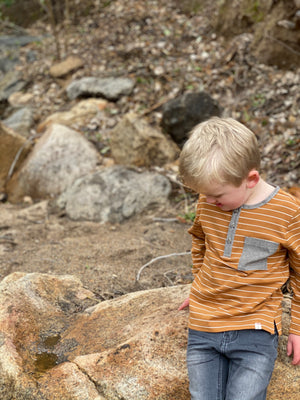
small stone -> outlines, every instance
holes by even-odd
[[[53,77],[57,78],[62,77],[80,68],[84,65],[84,61],[80,58],[76,56],[70,56],[65,60],[52,66],[49,71],[50,75]]]

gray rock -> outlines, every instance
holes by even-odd
[[[30,43],[39,41],[43,38],[42,37],[27,35],[1,35],[0,38],[0,46],[9,47],[21,47],[26,45]]]
[[[5,73],[9,72],[19,61],[19,48],[28,44],[32,42],[40,41],[43,37],[39,37],[27,35],[25,30],[19,28],[22,34],[14,35],[0,35],[0,70]]]
[[[112,166],[104,169],[76,180],[57,200],[57,205],[61,208],[65,208],[67,214],[71,219],[78,220],[88,220],[104,222],[120,222],[136,214],[141,212],[151,205],[156,204],[165,203],[171,191],[171,184],[167,178],[157,173],[146,172],[140,173],[122,166]]]
[[[130,79],[126,78],[103,78],[89,77],[85,77],[71,83],[66,89],[68,98],[72,100],[84,96],[94,97],[96,96],[103,97],[109,100],[113,101],[118,100],[121,96],[125,95],[129,95],[132,91],[134,86],[134,82]]]
[[[0,82],[0,102],[5,101],[8,99],[11,94],[15,92],[20,91],[25,87],[26,83],[27,82],[23,80],[20,75],[17,71],[11,70],[4,75]]]
[[[7,56],[0,56],[0,71],[1,71],[5,74],[14,68],[14,67],[18,62],[19,61],[18,54],[15,53],[17,52],[9,52],[11,53]]]
[[[5,125],[9,127],[22,136],[27,137],[29,136],[30,130],[33,124],[33,112],[31,108],[29,107],[23,107],[13,112],[9,117],[2,121]]]

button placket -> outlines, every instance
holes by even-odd
[[[223,255],[226,257],[230,257],[232,252],[232,248],[235,234],[241,209],[240,207],[239,209],[233,210],[230,222],[228,228],[228,230],[225,244],[224,253]]]

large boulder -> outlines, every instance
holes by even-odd
[[[162,175],[148,171],[141,173],[123,166],[115,166],[102,169],[93,174],[89,174],[77,180],[58,198],[56,203],[60,208],[64,208],[68,217],[75,220],[87,220],[103,222],[120,222],[133,216],[143,211],[152,205],[166,203],[171,191],[171,185],[168,179]]]
[[[110,144],[112,156],[117,164],[130,165],[149,167],[155,165],[160,166],[173,161],[179,156],[179,148],[174,142],[159,131],[148,124],[146,120],[138,117],[135,113],[130,113],[125,115],[121,121],[117,125],[110,133]]]
[[[190,285],[175,286],[131,293],[115,299],[98,303],[93,293],[84,288],[78,280],[71,276],[57,276],[45,274],[36,274],[14,273],[3,279],[0,285],[0,388],[1,400],[132,400],[186,400],[189,396],[186,365],[187,325],[188,311],[178,311],[178,305],[188,296]],[[299,385],[300,369],[290,365],[290,360],[281,359],[279,355],[268,392],[267,400],[289,399],[295,400],[299,399]],[[286,307],[287,321],[290,309]]]
[[[29,152],[31,148],[30,142],[27,142],[25,138],[21,136],[0,122],[0,155],[1,153],[0,162],[0,192],[4,192],[7,190],[5,188],[6,184],[13,172],[17,170],[26,156]]]
[[[54,399],[54,393],[48,392],[49,397],[45,397],[39,388],[37,381],[39,376],[46,369],[61,361],[54,351],[54,345],[58,340],[61,333],[67,326],[69,318],[77,312],[97,303],[92,293],[83,288],[80,282],[70,276],[57,277],[37,274],[31,274],[15,273],[4,279],[0,286],[0,294],[1,304],[6,306],[0,308],[0,396],[2,400],[10,400],[14,398],[20,400],[35,400]],[[80,371],[75,371],[76,379],[84,385],[87,380]],[[72,399],[67,394],[60,399]],[[86,383],[86,392],[89,393],[89,385]],[[88,398],[75,396],[74,399],[83,399]],[[91,396],[90,399],[96,399],[96,396]],[[72,378],[69,386],[72,387]],[[72,370],[69,375],[72,377]]]
[[[94,294],[83,288],[79,281],[69,276],[52,276],[48,275],[15,273],[4,279],[0,286],[0,326],[1,330],[0,343],[0,388],[1,400],[10,400],[14,398],[21,400],[76,400],[159,399],[179,400],[188,398],[188,392],[185,359],[187,328],[186,324],[187,314],[176,311],[181,299],[186,298],[189,288],[185,286],[132,293],[120,298],[97,304]]]
[[[163,112],[161,124],[162,128],[168,133],[177,144],[181,147],[187,139],[190,132],[195,125],[208,119],[213,116],[221,116],[221,109],[216,101],[208,94],[204,92],[198,92],[196,93],[186,93],[171,100],[164,104],[162,111]]]
[[[100,157],[98,153],[88,140],[78,132],[58,124],[52,124],[38,141],[33,150],[27,158],[18,174],[11,180],[7,186],[8,195],[11,202],[16,202],[22,200],[25,195],[31,196],[34,199],[40,199],[54,197],[61,193],[79,177],[89,172],[93,172],[100,161]]]

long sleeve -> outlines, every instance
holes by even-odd
[[[297,213],[292,218],[288,228],[287,235],[287,247],[289,256],[290,268],[290,281],[293,292],[291,319],[290,332],[295,334],[300,335],[300,208]]]
[[[203,263],[205,251],[205,236],[202,229],[200,219],[201,199],[200,201],[200,197],[197,206],[196,215],[194,223],[192,227],[188,231],[192,236],[192,245],[191,252],[193,265],[192,270],[193,275],[196,276],[198,273]]]
[[[189,232],[192,236],[192,252],[194,280],[191,289],[190,300],[189,328],[201,331],[216,332],[239,329],[262,329],[274,334],[274,321],[280,335],[282,331],[282,285],[290,278],[293,291],[291,332],[300,336],[300,209],[294,197],[276,187],[271,196],[258,204],[244,205],[238,209],[230,211],[223,211],[215,205],[207,203],[202,195],[199,199],[195,221]]]

